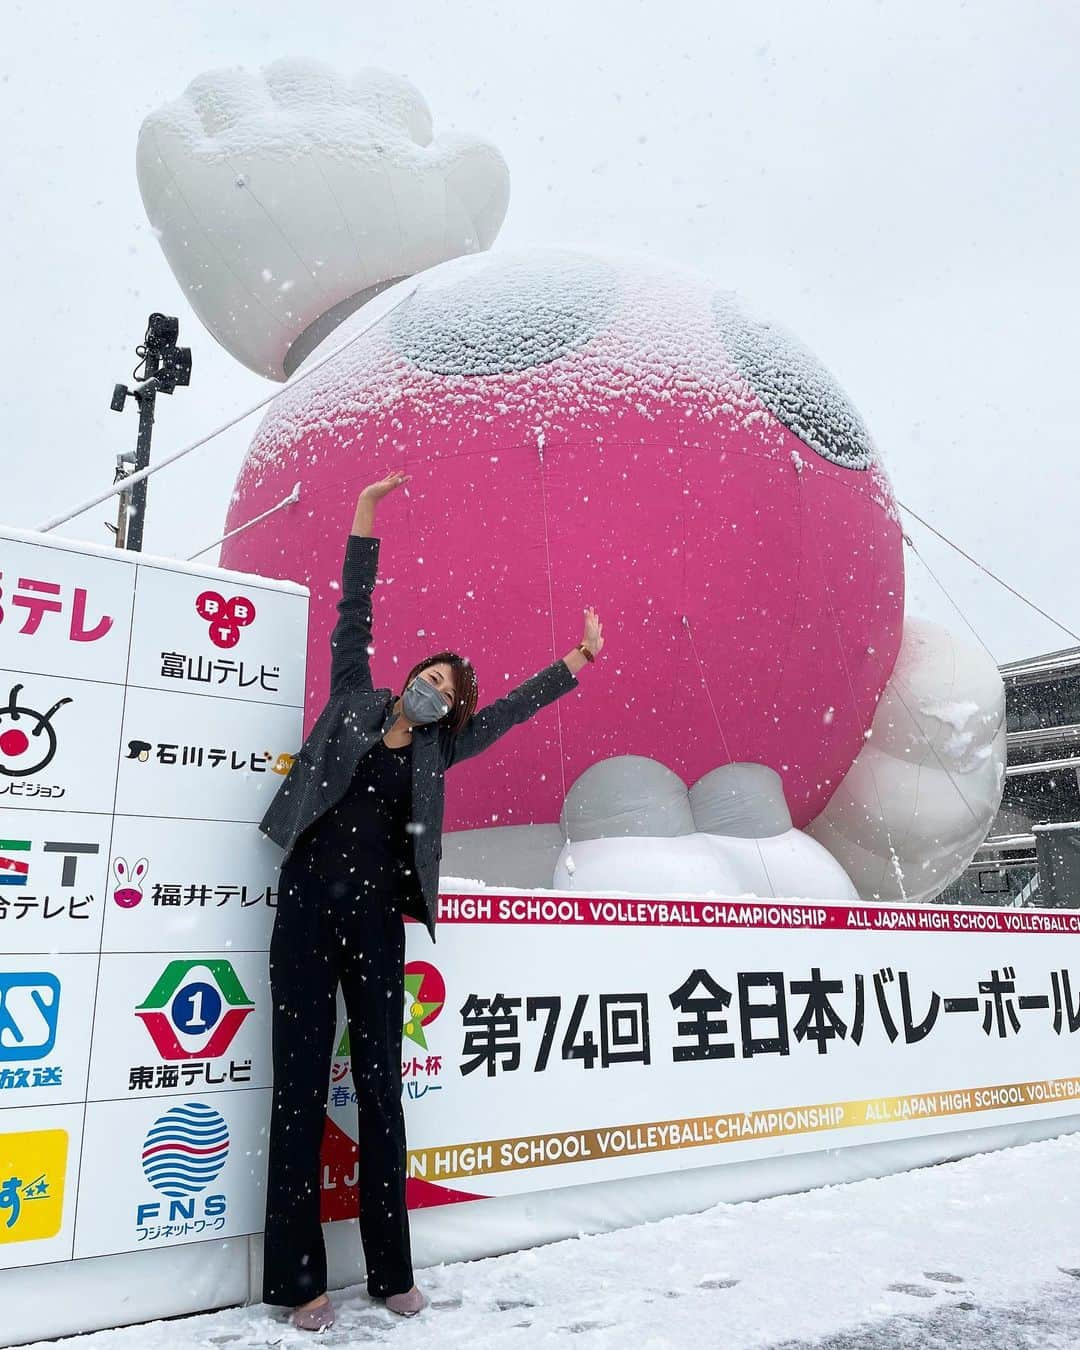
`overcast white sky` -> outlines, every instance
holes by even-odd
[[[133,166],[140,120],[205,69],[311,55],[347,69],[376,64],[408,76],[428,97],[438,131],[457,128],[493,138],[511,166],[511,207],[498,245],[576,242],[646,250],[704,268],[797,332],[833,370],[872,427],[899,496],[1078,632],[1076,368],[1080,339],[1080,199],[1075,150],[1080,141],[1080,9],[1059,0],[762,0],[736,4],[723,0],[545,0],[544,4],[448,2],[158,0],[145,7],[109,0],[52,6],[6,2],[0,68],[0,125],[5,129],[0,254],[6,262],[1,352],[0,520],[27,528],[111,482],[115,453],[133,447],[136,416],[108,411],[113,382],[128,379],[149,311],[176,313],[194,357],[193,386],[160,403],[155,453],[172,450],[270,389],[217,347],[189,310],[144,219]],[[254,420],[151,482],[147,550],[185,556],[217,536]],[[923,550],[1000,660],[1066,645],[1069,640],[929,539]],[[954,626],[959,622],[914,560],[908,570],[911,609]],[[113,505],[95,509],[61,531],[106,544]]]

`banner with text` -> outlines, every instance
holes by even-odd
[[[410,924],[402,1060],[410,1147],[410,1203],[415,1207],[1007,1122],[1075,1114],[1080,1097],[1080,959],[1080,912],[638,898],[480,893],[442,895],[438,945]],[[344,1027],[334,1060],[323,1174],[325,1217],[355,1213],[355,1097]]]

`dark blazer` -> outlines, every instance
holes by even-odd
[[[373,688],[368,652],[372,639],[372,593],[377,569],[379,538],[350,535],[346,546],[338,620],[331,636],[331,685],[328,699],[258,827],[289,856],[300,834],[344,796],[362,755],[391,727],[396,693],[389,688]],[[561,658],[476,713],[460,731],[454,734],[440,722],[415,726],[412,741],[412,820],[422,828],[411,832],[419,892],[405,910],[422,920],[435,941],[439,867],[444,801],[443,775],[448,768],[483,751],[506,732],[580,683]]]

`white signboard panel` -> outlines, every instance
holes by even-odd
[[[110,810],[115,786],[120,722],[124,699],[124,686],[59,676],[23,673],[0,668],[0,811],[51,810],[70,812],[100,812]]]
[[[112,819],[108,814],[0,808],[0,952],[74,952],[97,953],[100,948]]]
[[[302,740],[295,707],[191,694],[129,688],[125,705],[116,801],[117,813],[197,820],[228,820],[257,823],[276,792]]]
[[[304,702],[303,665],[291,655],[306,646],[306,612],[302,606],[278,604],[279,592],[256,585],[216,581],[181,571],[141,570],[135,597],[132,646],[128,676],[129,685],[299,707]]]
[[[0,1269],[65,1261],[72,1256],[76,1195],[80,1166],[80,1148],[85,1107],[82,1103],[75,1105],[16,1108],[0,1112]]]
[[[278,897],[278,868],[282,851],[250,823],[166,819],[118,815],[114,822],[109,882],[105,907],[105,950],[115,951],[167,952],[206,951],[267,951]]]
[[[84,1153],[87,1162],[80,1183],[74,1254],[77,1258],[223,1238],[260,1231],[264,1216],[266,1121],[269,1115],[270,1091],[192,1093],[170,1098],[93,1102],[87,1106]]]
[[[0,569],[0,666],[26,674],[61,674],[67,677],[122,685],[127,668],[136,569],[106,551],[90,552],[77,545],[57,541],[44,548],[35,536],[13,537],[4,531]]]
[[[256,827],[301,740],[308,595],[299,587],[0,529],[0,1266],[17,1266],[258,1232],[271,1075],[266,954],[276,901],[277,851]],[[182,1162],[194,1146],[215,1165],[184,1181]]]
[[[0,970],[0,1108],[61,1104],[83,1104],[86,1094],[87,1071],[98,969],[97,955],[29,956],[4,956]]]
[[[118,1099],[271,1086],[272,1082],[268,1007],[269,991],[265,953],[159,955],[107,954],[102,957],[90,1077],[91,1100]]]

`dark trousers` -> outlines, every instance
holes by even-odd
[[[404,926],[399,905],[387,894],[364,895],[359,886],[324,885],[311,870],[290,867],[291,859],[282,867],[278,906],[270,948],[274,1086],[269,1145],[263,1293],[264,1302],[296,1306],[316,1298],[327,1289],[326,1256],[320,1221],[320,1159],[336,1020],[336,988],[340,981],[346,1006],[359,1120],[359,1221],[370,1295],[380,1297],[409,1290],[413,1283],[409,1227],[405,1197],[406,1145],[401,1093],[401,1048],[403,1017]]]

